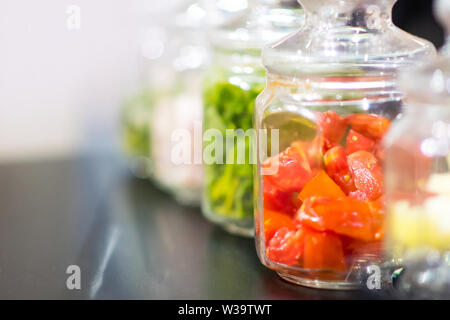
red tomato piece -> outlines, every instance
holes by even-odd
[[[334,270],[341,271],[346,270],[346,266],[343,246],[339,236],[330,233],[322,232],[316,232],[312,230],[305,230],[304,259],[303,257],[304,268],[322,270]]]
[[[371,139],[368,138],[363,135],[358,133],[352,129],[351,129],[348,134],[346,140],[346,148],[347,154],[351,154],[357,151],[363,150],[366,151],[370,152],[374,149],[375,145],[375,142]]]
[[[357,191],[350,192],[348,196],[353,199],[361,201],[367,201],[369,200],[367,195],[366,193],[361,191],[362,190],[355,190]]]
[[[373,114],[353,114],[346,117],[346,119],[351,128],[367,137],[374,139],[382,139],[383,137],[389,129],[390,125],[390,121],[382,116]]]
[[[347,128],[347,124],[346,120],[339,115],[333,111],[328,111],[321,114],[318,121],[318,125],[322,133],[324,138],[332,143],[339,143],[344,136]]]
[[[324,162],[327,174],[331,177],[340,188],[347,194],[356,190],[354,183],[347,161],[345,149],[341,146],[337,146],[327,151],[324,156]]]
[[[337,184],[323,171],[321,171],[305,185],[303,189],[299,195],[299,199],[304,202],[307,198],[314,197],[320,197],[341,198],[346,196],[345,194]]]
[[[263,182],[263,190],[264,208],[271,210],[279,211],[290,214],[296,212],[301,203],[296,199],[294,194],[290,193],[286,193],[279,190],[273,185],[269,179],[265,178]]]
[[[307,156],[310,167],[313,172],[323,169],[324,139],[320,136],[316,136],[313,141],[309,141],[295,142],[294,145],[298,148],[300,148],[305,151]]]
[[[293,145],[277,156],[269,159],[262,165],[265,167],[275,168],[274,174],[264,176],[276,187],[276,188],[283,192],[291,193],[294,192],[300,192],[304,186],[313,176],[308,159],[304,150],[294,145]]]
[[[365,241],[371,241],[375,239],[373,221],[373,217],[368,203],[359,201],[349,198],[338,199],[324,198],[309,198],[303,204],[297,215],[296,219],[302,224],[317,231],[330,231],[338,234]]]
[[[377,201],[369,202],[369,206],[372,218],[372,225],[375,237],[375,240],[380,240],[384,237],[385,231],[385,208],[384,199],[379,198]]]
[[[269,244],[266,250],[266,256],[272,261],[287,265],[289,266],[297,264],[303,252],[304,248],[304,237],[302,229],[295,231],[291,230],[287,227],[283,227],[277,231],[269,242]]]
[[[356,188],[366,194],[368,200],[375,200],[382,196],[384,187],[382,168],[375,156],[367,151],[358,151],[348,156],[347,159],[348,165],[352,174]]]
[[[326,151],[327,151],[336,145],[335,143],[332,143],[324,138],[322,135],[318,135],[311,141],[301,141],[295,142],[291,145],[306,151],[305,152],[307,156],[310,167],[314,175],[324,169],[323,158]]]
[[[284,227],[290,230],[295,230],[296,228],[291,217],[285,214],[278,212],[270,210],[264,209],[264,233],[266,245],[267,245],[274,235],[278,230]]]
[[[353,258],[357,258],[359,256],[364,255],[362,256],[372,255],[372,257],[381,256],[382,252],[383,242],[381,241],[367,242],[363,242],[363,241],[345,237],[342,237],[341,240],[343,245],[344,253],[348,256],[353,256]]]

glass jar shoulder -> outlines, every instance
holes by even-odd
[[[246,130],[253,127],[252,119],[254,110],[254,104],[256,98],[264,88],[265,80],[265,70],[259,65],[240,62],[236,63],[222,64],[216,63],[211,67],[206,76],[203,83],[204,123],[204,129],[213,128],[221,130],[232,129],[242,129]]]
[[[318,28],[309,24],[286,38],[274,46],[265,47],[262,53],[263,62],[267,69],[272,71],[291,75],[318,74],[333,72],[352,72],[360,70],[384,70],[384,72],[420,63],[425,63],[436,56],[436,48],[428,41],[414,36],[389,23],[380,33],[352,26],[343,26],[334,28],[330,30]]]
[[[221,49],[222,48],[215,48],[212,57],[205,80],[208,82],[213,83],[223,81],[232,83],[234,79],[240,79],[242,83],[246,83],[249,85],[255,84],[256,85],[265,81],[265,70],[261,62],[260,56],[261,52],[259,49],[238,51]]]
[[[395,78],[391,75],[387,76],[382,74],[358,72],[349,74],[341,73],[300,77],[288,76],[268,72],[268,79],[266,88],[258,98],[256,106],[256,122],[262,122],[263,118],[273,113],[279,113],[283,111],[300,114],[312,121],[316,120],[314,114],[331,110],[341,115],[357,113],[372,113],[381,114],[390,119],[394,119],[399,113],[403,94],[396,89]]]

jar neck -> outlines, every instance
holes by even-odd
[[[392,23],[392,10],[394,5],[397,0],[344,0],[340,1],[332,0],[299,0],[305,11],[306,20],[306,24],[311,27],[325,28],[328,29],[343,26],[347,26],[360,27],[370,29],[381,29],[384,25]]]
[[[284,6],[288,3],[294,4],[293,0],[277,0],[273,1],[263,0],[251,0],[248,7],[241,15],[237,15],[235,19],[231,19],[228,23],[221,25],[217,28],[212,29],[209,33],[209,39],[214,47],[230,50],[237,52],[257,49],[260,57],[261,50],[265,45],[277,41],[302,26],[304,22],[303,10],[299,10],[301,6],[295,1],[296,7]]]
[[[258,70],[258,73],[264,72],[264,68],[261,61],[261,52],[259,49],[239,50],[227,50],[220,47],[216,47],[213,51],[213,63],[216,67],[219,66],[225,69],[231,70],[236,67],[241,68],[249,67],[254,70]]]

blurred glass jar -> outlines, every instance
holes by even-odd
[[[386,248],[388,254],[400,266],[405,267],[399,278],[399,291],[415,298],[450,298],[450,56],[443,55],[430,65],[414,71],[405,73],[400,78],[400,86],[407,94],[408,108],[401,120],[395,124],[386,139],[386,193],[389,234]],[[450,18],[450,0],[441,0],[436,3],[441,21],[448,25]]]
[[[256,225],[256,242],[258,254],[262,263],[288,281],[309,287],[329,289],[352,289],[360,287],[366,278],[366,271],[371,265],[383,263],[381,253],[384,220],[383,175],[384,150],[381,142],[391,123],[402,111],[403,94],[396,87],[395,77],[399,69],[426,61],[436,55],[432,44],[408,34],[394,26],[391,20],[391,10],[396,0],[300,0],[306,14],[306,24],[302,29],[277,45],[263,50],[263,62],[267,69],[267,86],[256,102],[255,120],[258,137],[258,177],[254,192],[257,196]]]
[[[216,6],[216,0],[183,1],[181,9],[163,17],[154,17],[152,26],[145,28],[141,49],[144,90],[125,107],[123,133],[126,149],[131,156],[137,176],[150,177],[161,188],[173,194],[179,202],[189,205],[200,205],[203,177],[201,161],[202,128],[202,85],[203,73],[210,62],[210,51],[206,37],[207,28],[214,23],[220,23],[225,17]]]
[[[122,144],[130,169],[135,176],[141,178],[147,178],[151,175],[152,162],[150,158],[151,144],[150,146],[149,131],[152,112],[152,107],[154,103],[154,96],[150,86],[149,74],[151,74],[150,69],[154,60],[162,57],[168,39],[167,21],[172,21],[182,1],[186,2],[186,0],[177,0],[172,2],[167,6],[163,6],[152,3],[150,7],[142,6],[138,6],[139,14],[137,14],[139,22],[142,25],[139,37],[139,67],[141,82],[136,94],[132,96],[123,105],[121,117],[121,136]],[[170,64],[166,63],[166,69],[171,69]]]
[[[258,94],[263,90],[265,81],[265,71],[261,63],[260,56],[262,47],[278,40],[297,29],[303,24],[303,12],[295,0],[248,0],[248,9],[230,22],[213,31],[209,37],[214,49],[213,63],[205,80],[204,89],[204,168],[205,184],[202,205],[203,212],[207,219],[221,225],[231,233],[246,236],[254,236],[253,208],[253,174],[254,166],[251,162],[251,153],[252,135],[247,130],[252,129],[254,102]],[[210,152],[212,145],[216,151]],[[208,137],[214,138],[208,142]],[[211,153],[211,159],[207,158]]]

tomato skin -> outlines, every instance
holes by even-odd
[[[318,125],[325,139],[332,143],[339,143],[344,136],[347,128],[347,121],[335,112],[333,111],[328,111],[323,113],[319,116]]]
[[[368,256],[366,255],[371,255],[374,257],[381,256],[383,248],[383,241],[365,242],[345,237],[340,237],[343,245],[344,253],[349,256],[357,257],[363,255]]]
[[[276,187],[276,188],[283,192],[289,193],[296,192],[300,192],[305,184],[312,178],[313,174],[306,154],[303,149],[293,145],[280,154],[276,157],[268,159],[263,165],[263,168],[267,167],[278,168],[274,174],[264,176]]]
[[[305,201],[297,214],[296,219],[300,223],[316,231],[324,232],[327,231],[365,241],[371,241],[375,239],[373,220],[371,209],[368,203],[359,201],[349,198],[338,199],[324,198],[310,198]]]
[[[321,171],[305,185],[303,189],[299,195],[299,198],[302,202],[311,197],[320,197],[341,198],[346,196],[344,192],[341,189],[324,171]]]
[[[375,145],[375,142],[371,139],[368,138],[361,134],[360,134],[352,129],[351,129],[348,134],[346,140],[346,153],[349,154],[362,150],[370,152],[374,149]]]
[[[302,141],[294,142],[292,146],[295,146],[304,150],[307,156],[310,167],[314,175],[318,173],[324,169],[323,157],[326,152],[333,147],[336,146],[336,143],[333,143],[327,140],[321,135],[317,135],[312,141]]]
[[[327,174],[333,179],[338,186],[347,194],[356,190],[352,176],[347,162],[346,153],[344,148],[340,146],[336,146],[327,151],[324,156],[324,162]]]
[[[296,212],[301,203],[290,193],[286,193],[281,191],[274,186],[268,178],[264,178],[263,183],[263,190],[264,208],[266,209],[283,212],[288,214],[292,214]]]
[[[288,229],[290,228],[283,227],[277,231],[269,242],[269,244],[266,249],[266,256],[271,260],[283,264],[290,266],[297,264],[299,260],[303,253],[304,247],[304,236],[302,228],[296,231]]]
[[[285,214],[275,211],[264,209],[264,234],[266,246],[278,230],[284,227],[290,230],[295,230],[296,228],[291,217]]]
[[[312,231],[314,230],[305,229],[305,243],[303,263],[303,267],[308,269],[329,270],[333,270],[342,271],[347,270],[342,242],[338,236],[330,233]]]
[[[374,155],[366,151],[357,151],[347,157],[348,165],[354,181],[356,188],[366,194],[368,200],[375,200],[382,196],[384,187],[382,168],[377,159]]]
[[[369,206],[372,218],[372,226],[375,240],[379,240],[383,239],[385,232],[385,205],[383,197],[382,197],[375,201],[369,202]]]
[[[346,117],[346,119],[351,128],[361,134],[367,137],[378,140],[383,138],[383,137],[389,129],[390,125],[390,121],[382,116],[373,114],[353,114]]]
[[[350,192],[348,196],[353,199],[360,201],[367,201],[369,200],[368,195],[364,192],[360,190],[355,190],[357,191]]]

